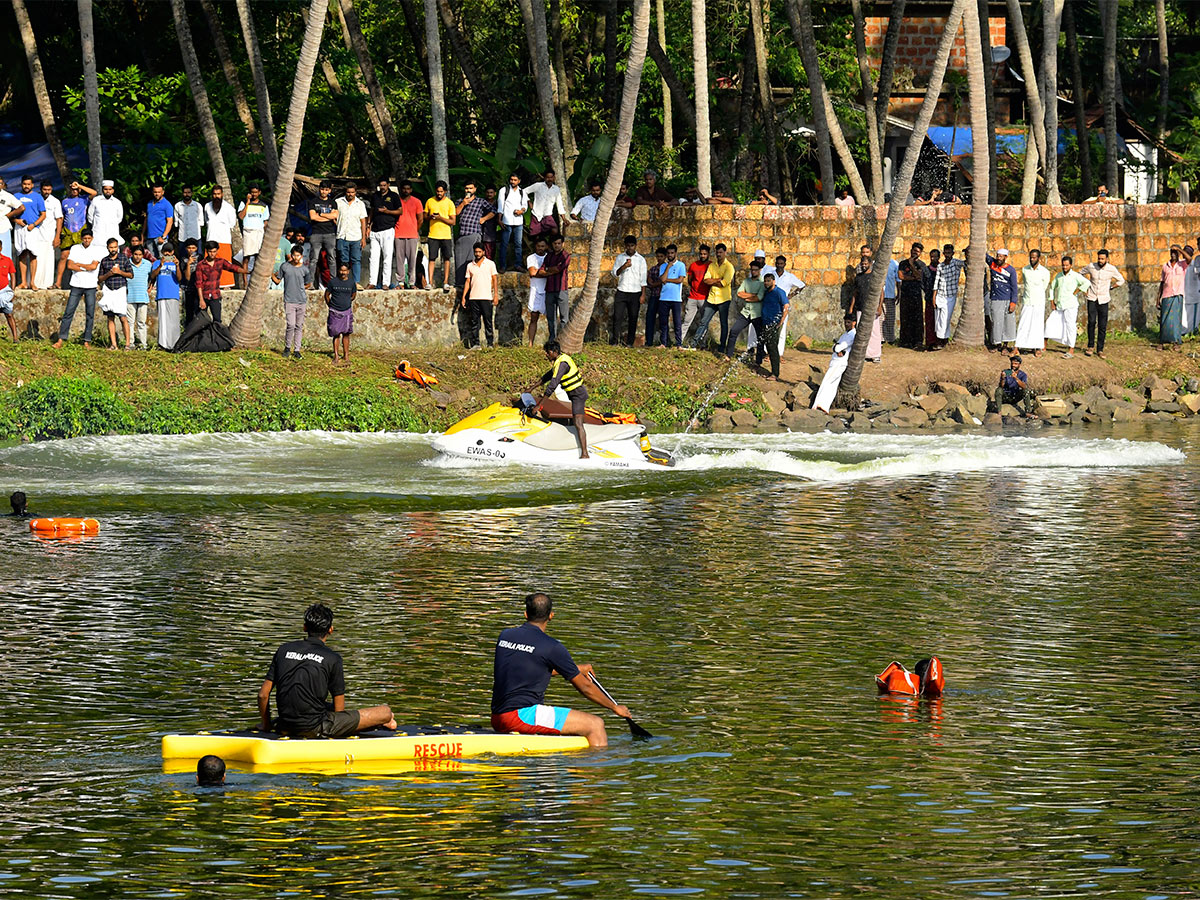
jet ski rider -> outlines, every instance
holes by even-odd
[[[540,412],[547,398],[552,396],[557,388],[561,385],[571,402],[572,416],[580,449],[580,459],[588,459],[587,440],[584,418],[588,393],[583,384],[579,368],[571,357],[561,352],[560,344],[555,339],[545,342],[544,349],[546,357],[552,364],[552,368],[541,377],[540,382],[546,386],[536,408]]]

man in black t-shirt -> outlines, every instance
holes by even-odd
[[[579,711],[543,705],[546,690],[553,674],[557,672],[574,686],[584,697],[624,718],[632,718],[627,706],[613,704],[591,679],[592,666],[585,664],[577,665],[560,642],[546,634],[546,628],[553,615],[552,603],[547,594],[539,592],[528,595],[525,600],[526,624],[503,630],[496,644],[494,662],[494,677],[491,720],[494,730],[501,733],[581,735],[587,737],[591,748],[607,747],[607,734],[601,717]]]
[[[368,289],[391,289],[393,285],[393,270],[394,230],[402,209],[399,195],[393,191],[387,178],[381,178],[377,186],[377,190],[371,199],[371,222],[369,240],[369,274]]]
[[[309,236],[311,267],[314,274],[314,286],[322,286],[327,280],[319,274],[325,271],[336,272],[336,235],[338,212],[332,196],[332,184],[328,181],[322,181],[319,186],[319,196],[309,202],[308,216],[310,223],[310,236]],[[324,249],[327,259],[323,267],[320,257]]]
[[[394,730],[397,724],[388,706],[382,705],[359,710],[345,710],[343,665],[341,655],[324,644],[332,630],[333,611],[319,602],[307,608],[304,621],[306,639],[283,644],[275,653],[258,696],[258,707],[263,731],[274,731],[288,736],[306,738],[316,737],[338,738],[381,726]],[[275,688],[278,716],[273,727],[270,712],[270,694]],[[332,695],[332,706],[326,704],[326,697]]]

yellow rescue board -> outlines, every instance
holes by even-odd
[[[578,751],[588,749],[587,738],[574,736],[503,734],[484,732],[469,732],[442,734],[407,734],[399,732],[393,736],[374,737],[357,736],[341,739],[292,739],[258,735],[250,732],[170,734],[162,737],[162,755],[164,759],[197,759],[210,753],[228,761],[267,766],[319,762],[351,763],[355,761],[459,759],[490,754],[505,755]]]

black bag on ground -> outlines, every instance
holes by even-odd
[[[233,348],[234,342],[228,328],[220,323],[214,322],[208,310],[200,310],[186,325],[172,352],[227,352]]]

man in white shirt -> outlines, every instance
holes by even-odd
[[[775,259],[775,265],[763,265],[761,276],[772,273],[776,279],[776,287],[784,291],[785,295],[791,300],[806,287],[806,283],[786,270],[787,259],[785,255],[780,254]],[[764,251],[756,251],[756,258],[761,256],[765,259]]]
[[[269,206],[261,199],[261,188],[255,184],[250,186],[248,193],[244,201],[239,205],[237,215],[241,223],[243,240],[243,254],[242,265],[251,273],[262,247],[265,233],[265,225],[270,216]]]
[[[237,224],[236,212],[232,204],[225,202],[223,198],[223,188],[218,185],[213,188],[211,201],[204,206],[204,217],[207,227],[207,241],[218,243],[217,258],[223,259],[232,264],[232,233]],[[231,287],[234,283],[234,276],[232,272],[222,270],[220,278],[220,287]]]
[[[521,187],[519,175],[515,174],[510,175],[508,183],[498,193],[497,202],[501,217],[501,228],[498,261],[498,269],[502,272],[509,270],[507,250],[511,242],[512,248],[512,263],[519,266],[523,248],[524,215],[527,207],[525,192]]]
[[[582,221],[594,222],[602,193],[602,185],[597,181],[593,181],[589,187],[589,193],[581,197],[576,203],[572,210],[572,215]]]
[[[18,217],[23,210],[23,206],[7,188],[5,180],[0,177],[0,251],[3,255],[13,259],[12,233],[13,223],[13,217]]]
[[[122,201],[115,197],[115,183],[111,180],[102,181],[100,194],[86,185],[80,185],[80,190],[92,198],[88,210],[88,221],[92,228],[95,243],[102,248],[106,248],[108,239],[115,238],[119,245],[124,245],[124,240],[120,234],[120,229],[124,216],[124,207]]]
[[[544,181],[526,189],[525,194],[531,208],[530,234],[534,237],[542,235],[548,239],[550,235],[559,231],[559,226],[554,215],[555,211],[569,222],[569,217],[560,187],[555,183],[555,172],[551,169],[547,169],[544,174]]]
[[[38,276],[34,285],[36,289],[45,289],[53,286],[57,269],[57,257],[60,245],[64,218],[63,208],[60,200],[53,196],[53,185],[49,180],[43,180],[40,187],[46,210],[46,216],[38,230],[40,239],[34,251],[38,258]]]
[[[174,205],[176,233],[176,242],[175,246],[180,247],[189,239],[200,241],[205,220],[203,207],[193,199],[193,187],[187,186],[182,189],[182,199]]]
[[[493,319],[493,310],[499,303],[499,277],[495,264],[486,257],[482,242],[476,242],[472,249],[474,260],[467,264],[461,308],[466,312],[467,318],[464,342],[468,349],[480,349],[479,327],[482,320],[488,348],[494,346]]]
[[[1098,357],[1103,358],[1105,343],[1111,287],[1121,287],[1127,282],[1117,268],[1109,262],[1109,253],[1107,249],[1099,249],[1096,254],[1096,260],[1083,268],[1080,274],[1089,280],[1090,284],[1086,297],[1088,318],[1087,323],[1088,343],[1084,354],[1089,357],[1095,352]]]
[[[70,248],[66,266],[70,272],[70,290],[57,339],[52,346],[58,350],[68,339],[73,318],[81,298],[85,301],[86,320],[83,335],[85,347],[90,347],[94,324],[99,262],[109,254],[104,245],[95,240],[91,228],[85,228],[81,233],[81,242]]]
[[[648,270],[645,258],[636,252],[637,241],[635,235],[627,235],[624,240],[624,250],[615,260],[612,273],[617,280],[613,313],[613,342],[632,346],[639,316],[639,307],[645,303]]]
[[[1184,298],[1182,326],[1184,335],[1200,332],[1200,254],[1196,254],[1190,245],[1184,248],[1186,256],[1190,256],[1190,261],[1184,275]],[[1200,246],[1200,236],[1196,240]]]
[[[530,279],[530,289],[528,306],[531,316],[528,331],[528,340],[530,348],[534,346],[539,316],[546,312],[545,299],[547,276],[544,265],[549,245],[544,237],[538,237],[535,241],[534,252],[526,258],[526,270]]]
[[[369,214],[363,201],[357,197],[357,187],[352,181],[345,185],[345,196],[337,200],[335,205],[337,213],[336,247],[339,267],[343,263],[350,266],[352,279],[355,284],[360,284],[362,253],[368,244],[369,227],[368,222]]]

